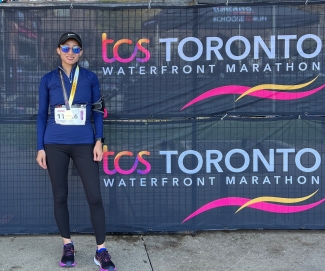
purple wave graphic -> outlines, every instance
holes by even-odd
[[[317,92],[323,88],[325,85],[325,83],[317,88],[308,91],[300,92],[282,92],[267,90],[259,90],[246,95],[267,99],[278,100],[294,100],[303,98],[311,95]],[[227,85],[229,86],[224,86],[212,89],[200,95],[192,100],[180,109],[182,110],[198,102],[206,99],[211,97],[228,94],[238,94],[240,95],[252,87],[236,85]]]
[[[314,203],[305,205],[297,206],[292,206],[282,205],[264,202],[258,202],[248,206],[245,208],[251,208],[261,210],[267,212],[286,214],[293,213],[301,212],[315,207],[325,201],[325,198],[321,200]],[[183,223],[192,218],[198,215],[211,209],[226,206],[242,206],[252,199],[237,197],[226,197],[228,198],[223,198],[215,200],[201,207],[186,218],[181,222]]]

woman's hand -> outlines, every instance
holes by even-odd
[[[103,149],[101,141],[96,141],[96,143],[94,147],[93,153],[94,155],[93,159],[95,160],[93,161],[101,161],[103,157]]]
[[[46,155],[44,150],[39,150],[37,154],[36,161],[38,162],[39,166],[43,168],[43,169],[47,169],[46,159]]]

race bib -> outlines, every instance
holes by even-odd
[[[79,107],[75,108],[73,107],[69,110],[68,110],[64,107],[58,107],[60,108],[55,108],[55,113],[54,111],[55,116],[55,120],[56,124],[65,125],[85,125],[86,117],[86,108],[84,107]],[[67,111],[71,111],[72,112],[67,112]],[[65,116],[69,116],[68,118]]]

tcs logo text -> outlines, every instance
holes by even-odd
[[[147,49],[142,46],[142,43],[148,43],[149,45],[149,39],[140,39],[136,44],[134,48],[134,50],[130,57],[126,58],[121,58],[118,53],[119,47],[122,44],[132,44],[132,40],[128,39],[123,39],[119,40],[114,44],[113,49],[113,56],[112,58],[108,58],[107,45],[109,44],[113,44],[115,40],[109,39],[107,39],[107,35],[106,33],[102,33],[102,59],[107,63],[112,63],[116,61],[123,63],[127,63],[132,61],[136,56],[136,55],[139,49],[145,56],[144,58],[136,58],[136,61],[141,62],[147,62],[150,58],[150,53]]]
[[[145,160],[142,156],[145,155],[150,155],[150,152],[146,151],[143,151],[139,152],[135,159],[133,166],[129,169],[122,169],[119,164],[120,159],[124,156],[127,156],[132,157],[133,153],[129,151],[124,151],[120,152],[115,156],[114,161],[114,169],[112,170],[109,169],[109,162],[108,160],[109,156],[113,156],[115,153],[112,151],[108,151],[107,147],[108,146],[104,145],[103,150],[103,168],[104,172],[108,175],[112,175],[118,172],[119,173],[125,175],[133,173],[136,169],[139,174],[146,174],[151,171],[151,166],[149,162]],[[137,169],[139,162],[145,166],[145,169],[141,170],[142,169]]]

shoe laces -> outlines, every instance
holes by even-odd
[[[72,245],[65,245],[64,248],[64,255],[66,256],[70,256],[74,254],[74,249]]]
[[[111,259],[111,257],[107,250],[105,250],[98,253],[98,258],[100,262],[109,262]]]

